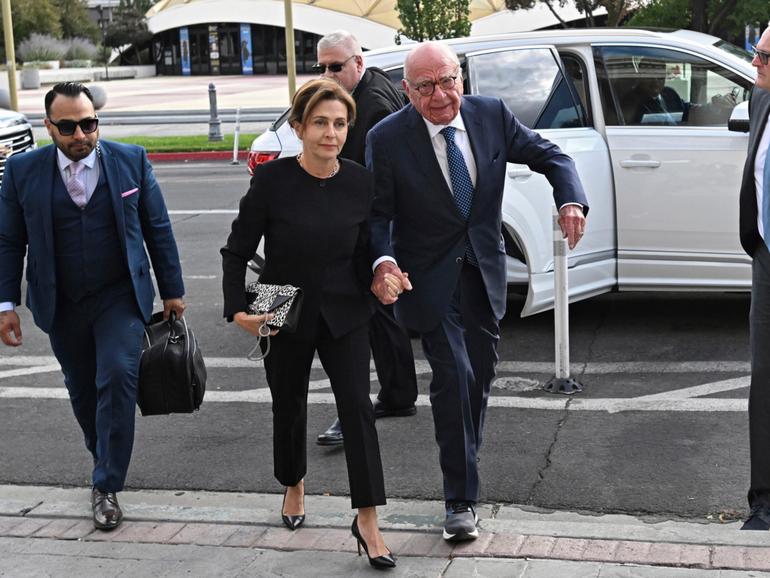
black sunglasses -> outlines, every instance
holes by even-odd
[[[752,50],[754,55],[758,58],[763,66],[767,66],[770,59],[770,53],[759,49],[755,46],[752,46]]]
[[[357,56],[354,54],[349,57],[344,61],[340,63],[325,64],[317,63],[311,67],[313,71],[323,74],[326,71],[327,67],[329,71],[333,73],[339,73],[348,61]]]
[[[49,118],[49,123],[56,127],[62,136],[70,136],[74,134],[78,125],[84,134],[90,134],[96,131],[98,127],[99,119],[97,118],[86,118],[79,121],[63,120],[55,122]]]

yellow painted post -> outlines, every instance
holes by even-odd
[[[9,79],[9,92],[11,107],[14,111],[19,111],[18,104],[16,76],[15,51],[13,33],[11,7],[10,0],[2,0],[2,13],[4,28],[5,45],[6,61]]]

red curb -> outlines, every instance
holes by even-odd
[[[196,161],[219,160],[231,160],[233,155],[231,151],[190,151],[188,152],[162,152],[148,153],[148,157],[151,162],[175,162]],[[238,159],[242,161],[247,159],[248,151],[238,151]]]

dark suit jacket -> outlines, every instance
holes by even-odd
[[[340,157],[349,159],[363,165],[365,161],[364,152],[367,132],[381,120],[390,114],[401,109],[405,103],[403,95],[392,83],[386,73],[375,67],[366,69],[352,95],[356,103],[356,118],[353,126],[349,129],[346,142],[341,151]]]
[[[319,316],[323,316],[334,336],[339,337],[367,322],[372,312],[368,290],[371,280],[367,249],[369,236],[368,219],[372,198],[372,176],[364,167],[347,160],[341,160],[340,172],[330,179],[318,179],[305,172],[293,156],[256,166],[248,193],[241,199],[238,217],[234,220],[227,244],[221,251],[223,262],[224,316],[230,321],[236,312],[247,311],[244,290],[247,261],[254,255],[261,238],[265,237],[265,265],[260,277],[261,282],[273,284],[290,284],[303,289],[303,306],[296,334],[301,338],[311,340],[315,338]]]
[[[18,305],[22,299],[20,289],[24,256],[28,249],[26,273],[27,287],[26,305],[31,311],[37,325],[46,333],[50,330],[55,313],[56,295],[56,279],[52,214],[53,180],[58,170],[56,162],[56,146],[49,145],[11,158],[6,165],[0,189],[0,302],[13,302]],[[162,299],[183,297],[184,289],[178,252],[162,194],[142,147],[99,140],[102,168],[109,189],[122,250],[130,275],[135,296],[145,322],[149,322],[155,294],[150,273],[150,258]],[[123,197],[122,193],[137,189],[135,193]]]
[[[770,92],[754,87],[749,103],[750,129],[748,148],[748,154],[744,169],[740,193],[740,205],[739,230],[741,243],[746,253],[752,256],[758,244],[763,242],[759,232],[757,223],[758,213],[755,182],[754,177],[754,165],[760,140],[765,129],[770,109]]]
[[[375,197],[372,220],[372,259],[387,255],[394,257],[402,270],[409,273],[414,289],[401,295],[396,303],[396,316],[408,327],[420,332],[431,331],[445,315],[459,276],[467,232],[475,252],[493,312],[499,319],[504,315],[506,298],[506,270],[504,244],[501,234],[501,209],[507,162],[527,164],[533,170],[544,174],[552,185],[557,206],[570,202],[581,203],[587,212],[588,204],[572,160],[555,145],[519,123],[501,100],[486,97],[464,96],[460,111],[467,130],[477,169],[477,180],[468,224],[464,222],[438,164],[423,117],[410,105],[385,119],[369,132],[367,144],[367,164],[375,176]]]

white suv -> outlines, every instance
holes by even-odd
[[[686,290],[747,291],[750,287],[750,261],[740,247],[738,233],[738,195],[748,136],[727,130],[728,120],[736,104],[736,116],[744,115],[755,76],[750,54],[717,38],[690,31],[660,32],[618,29],[544,31],[449,40],[462,61],[466,93],[502,97],[520,121],[557,144],[574,159],[592,206],[584,239],[569,256],[571,301],[613,290]],[[504,235],[508,256],[508,287],[528,293],[522,316],[553,306],[552,197],[547,180],[524,165],[509,164],[503,206]],[[299,152],[300,144],[283,115],[251,145],[250,165]],[[400,46],[366,53],[367,64],[385,69],[395,83],[401,83],[403,59],[410,47]],[[657,98],[645,94],[650,82],[659,82]]]

